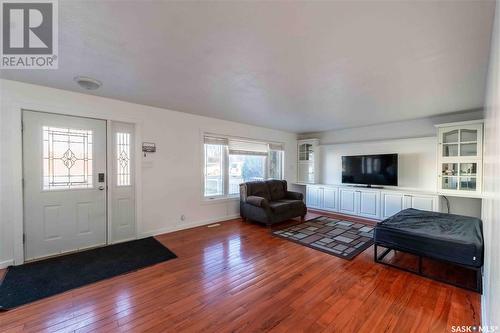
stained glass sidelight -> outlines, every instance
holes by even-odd
[[[93,175],[92,154],[93,134],[92,130],[81,130],[43,126],[43,190],[75,189],[80,188],[93,188]]]
[[[131,134],[127,133],[118,132],[116,135],[116,152],[117,174],[117,186],[130,186],[130,135]]]

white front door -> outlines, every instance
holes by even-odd
[[[106,244],[106,121],[93,119],[29,111],[23,111],[23,158],[25,259],[29,260],[102,245]]]

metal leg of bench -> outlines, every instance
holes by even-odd
[[[389,262],[384,262],[383,260],[386,255],[392,250],[396,251],[396,249],[386,248],[382,254],[378,255],[378,248],[376,243],[374,246],[374,256],[375,262],[398,269],[415,274],[437,281],[449,284],[458,287],[474,291],[482,294],[482,268],[464,267],[470,269],[475,270],[476,274],[476,284],[474,287],[470,287],[456,283],[434,276],[428,275],[423,272],[423,256],[418,254],[404,251],[402,251],[416,256],[418,256],[418,270],[413,270],[406,268],[398,266]],[[384,248],[386,246],[380,245]]]
[[[378,247],[376,243],[374,246],[374,258],[375,262],[379,263],[383,262],[382,261],[385,257],[392,249],[388,248],[385,249],[379,257],[378,254]]]
[[[480,268],[479,267],[476,271],[476,283],[477,293],[478,291],[481,295],[482,293],[482,269]]]

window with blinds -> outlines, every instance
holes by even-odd
[[[204,197],[211,199],[232,196],[237,196],[239,193],[239,184],[250,181],[264,180],[269,178],[278,179],[283,179],[283,168],[284,146],[278,143],[269,143],[250,140],[212,135],[204,135]]]

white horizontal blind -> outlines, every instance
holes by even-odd
[[[222,145],[227,146],[228,144],[228,139],[223,137],[219,137],[215,136],[205,135],[204,138],[204,142],[205,144],[216,145]]]
[[[229,147],[229,154],[234,155],[258,155],[267,156],[268,152],[268,144],[266,143],[230,139],[228,147]]]
[[[285,149],[284,150],[284,145],[282,144],[274,143],[270,143],[269,146],[269,150],[272,151],[284,151]]]

